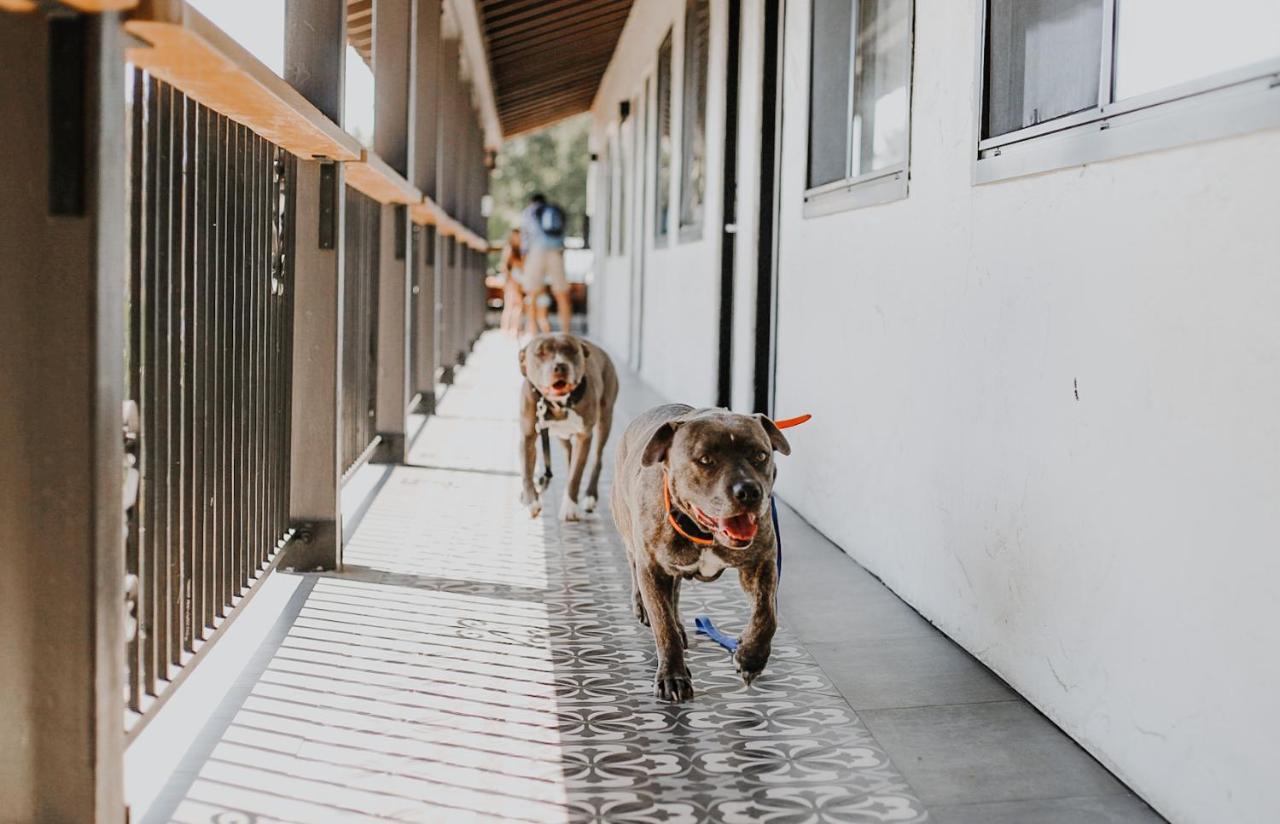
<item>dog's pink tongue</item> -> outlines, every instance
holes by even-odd
[[[758,530],[757,518],[752,514],[745,513],[721,520],[722,527],[730,537],[740,540],[749,540],[755,537]]]

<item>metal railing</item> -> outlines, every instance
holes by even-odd
[[[380,258],[381,204],[348,186],[346,194],[345,245],[345,276],[342,306],[343,319],[342,352],[342,440],[341,465],[347,474],[353,472],[368,457],[376,443],[375,411],[377,386],[378,346],[378,299]]]
[[[134,713],[146,713],[269,565],[289,535],[289,489],[293,311],[290,245],[293,157],[238,123],[209,109],[139,69],[130,66],[130,244],[128,388],[140,411],[137,444],[141,485],[126,548],[126,569],[136,577],[138,629],[128,646],[128,706]]]

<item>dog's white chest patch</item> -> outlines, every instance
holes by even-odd
[[[569,409],[564,420],[539,420],[538,425],[539,430],[546,430],[552,435],[560,439],[566,440],[575,435],[582,434],[585,430],[584,420],[575,410]]]
[[[697,567],[697,574],[702,577],[713,577],[723,570],[727,565],[711,548],[704,548],[701,553]]]

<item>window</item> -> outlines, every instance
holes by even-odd
[[[706,136],[707,78],[709,62],[709,3],[705,0],[687,0],[685,17],[683,77],[681,205],[680,214],[681,239],[688,240],[701,238],[705,197],[706,171]]]
[[[912,0],[814,0],[811,39],[808,192],[806,214],[817,214],[905,197],[909,144],[912,26]]]
[[[672,133],[671,123],[672,37],[670,31],[658,50],[656,101],[657,128],[655,200],[655,241],[665,241],[668,236],[670,204]]]
[[[1263,99],[1280,67],[1280,4],[1270,0],[1221,0],[1210,5],[1196,0],[987,0],[986,11],[981,131],[976,182],[981,182],[1084,163],[1262,127],[1267,119],[1280,126],[1280,112],[1274,103],[1266,108]]]
[[[1280,57],[1280,4],[1272,0],[1218,0],[1211,4],[1181,0],[1124,0],[1117,5],[1114,81],[1115,98],[1121,100],[1275,58]]]
[[[989,54],[986,79],[987,98],[986,137],[1002,134],[1096,106],[1098,102],[1104,0],[992,0]]]

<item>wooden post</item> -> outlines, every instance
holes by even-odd
[[[412,259],[408,211],[403,206],[382,205],[377,346],[378,353],[375,410],[375,427],[381,439],[371,460],[383,463],[403,463],[406,458],[407,415],[410,398],[409,317]],[[415,38],[413,0],[375,0],[374,19],[375,88],[374,133],[375,151],[388,165],[407,178],[413,173],[415,136],[409,127],[415,94],[416,68],[413,58]]]
[[[124,566],[122,505],[125,249],[125,90],[118,16],[32,14],[0,14],[0,101],[4,101],[6,154],[0,165],[0,436],[0,742],[0,819],[16,821],[121,822],[127,817],[123,797]]]
[[[459,67],[459,41],[449,37],[443,41],[440,74],[441,115],[437,121],[438,134],[437,141],[438,162],[437,201],[450,215],[456,214],[456,162]],[[458,298],[456,269],[457,241],[455,237],[439,236],[437,244],[437,352],[441,369],[441,383],[452,384],[458,354],[455,311]]]
[[[414,83],[414,105],[411,112],[411,128],[415,136],[412,180],[419,190],[435,201],[437,194],[437,162],[441,53],[441,0],[416,0],[415,14]],[[425,227],[420,234],[420,248],[413,250],[418,259],[416,336],[415,374],[411,378],[411,394],[418,397],[417,412],[430,413],[434,411],[437,362],[436,260],[435,253],[437,235],[434,227]]]
[[[299,539],[292,543],[283,564],[297,569],[340,569],[341,563],[341,365],[345,196],[344,172],[340,163],[314,158],[298,160],[294,188],[296,199],[293,241],[295,274],[290,516],[298,528]],[[341,125],[345,91],[346,5],[342,0],[286,0],[285,79],[334,122]]]

